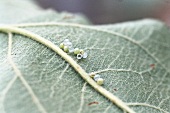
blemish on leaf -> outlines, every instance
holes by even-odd
[[[94,101],[95,102],[91,102],[87,105],[89,106],[95,104],[100,104],[98,102]]]
[[[150,64],[150,68],[154,69],[155,68],[155,64]]]
[[[115,89],[112,90],[117,91],[116,87]]]

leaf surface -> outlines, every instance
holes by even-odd
[[[79,14],[75,15],[67,12],[63,12],[59,13],[50,9],[45,10],[36,5],[34,1],[32,0],[13,0],[11,3],[11,0],[1,0],[0,3],[0,13],[1,17],[0,20],[0,24],[10,24],[23,23],[40,22],[66,22],[73,23],[88,24],[90,23],[83,15]]]
[[[145,20],[114,25],[96,26],[71,24],[53,23],[48,25],[46,18],[46,14],[43,14],[41,18],[37,16],[33,17],[29,22],[41,22],[45,21],[44,25],[34,24],[28,27],[21,27],[24,29],[34,33],[43,37],[57,45],[58,45],[66,38],[70,39],[75,47],[81,48],[88,52],[88,58],[78,61],[78,63],[87,73],[98,72],[105,81],[103,87],[119,98],[131,108],[138,113],[166,113],[170,112],[170,69],[169,71],[170,65],[169,59],[170,53],[169,49],[170,38],[168,38],[170,34],[169,30],[161,22],[153,20]],[[9,39],[8,35],[1,32],[0,35],[0,84],[0,113],[38,113],[45,111],[49,113],[123,113],[123,110],[118,107],[86,83],[80,76],[68,63],[52,50],[41,44],[27,37],[17,34],[13,34],[12,39],[12,48],[11,52],[12,60],[20,72],[24,80],[24,81],[16,77],[16,73],[9,62],[9,57],[8,53],[9,45]],[[70,54],[71,57],[76,60],[76,56]],[[94,102],[98,102],[98,104],[90,104]],[[53,22],[53,17],[49,20]],[[27,24],[30,20],[25,20]]]

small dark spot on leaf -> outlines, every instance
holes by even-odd
[[[95,102],[91,102],[87,105],[89,106],[95,104],[100,104],[98,102],[94,101]]]
[[[112,90],[117,91],[116,87],[115,89]]]
[[[150,64],[150,66],[153,70],[155,68],[155,64]]]

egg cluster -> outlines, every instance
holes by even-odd
[[[94,82],[95,80],[98,85],[102,85],[104,83],[104,79],[102,78],[101,77],[99,74],[90,74],[90,77],[94,79]]]
[[[78,57],[76,57],[78,60],[87,58],[88,54],[82,49],[76,48],[74,48],[72,43],[71,43],[69,39],[65,39],[62,43],[61,42],[59,46],[64,52],[69,53],[73,53]],[[97,74],[91,74],[90,77],[94,79],[94,82],[95,80],[98,85],[102,85],[104,81],[104,79],[99,76],[101,75]]]
[[[68,40],[70,39],[66,39],[61,43],[60,44],[60,48],[64,50],[65,52],[70,53],[75,53],[73,54],[77,55],[77,59],[79,60],[83,58],[87,58],[88,54],[86,52],[85,53],[83,49],[75,48],[74,48],[72,43]]]

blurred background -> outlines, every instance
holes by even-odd
[[[75,13],[81,13],[85,15],[91,20],[93,24],[103,24],[116,23],[126,21],[135,20],[145,18],[155,18],[163,21],[168,25],[170,26],[170,0],[35,0],[42,8],[46,9],[50,8],[55,9],[55,10],[60,12],[65,11]]]

